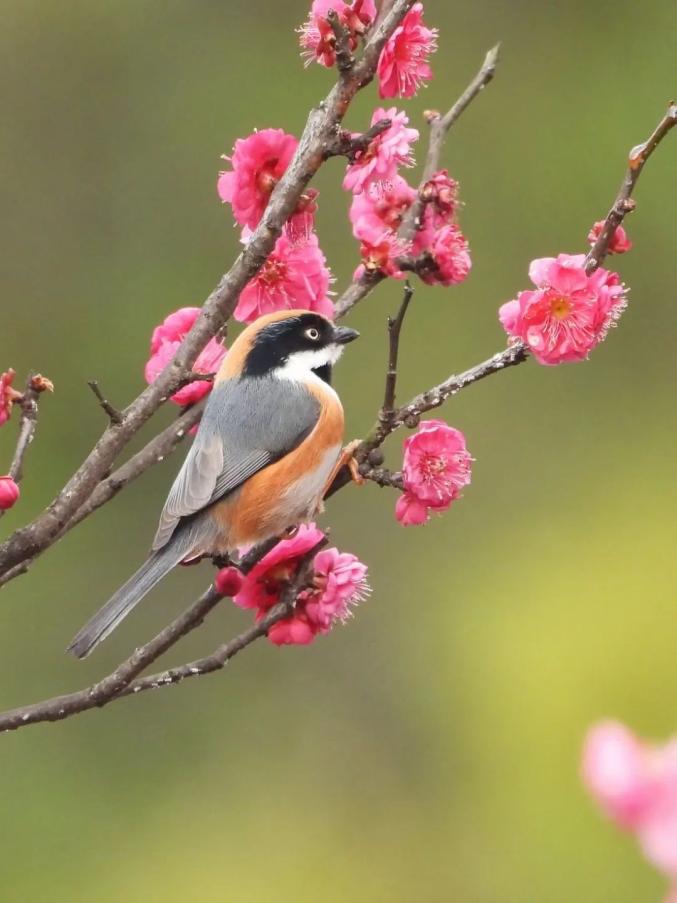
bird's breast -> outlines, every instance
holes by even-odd
[[[339,399],[330,387],[314,386],[309,387],[320,403],[320,414],[313,430],[295,449],[249,478],[238,492],[214,507],[212,515],[220,525],[227,545],[231,549],[252,543],[257,543],[281,533],[289,527],[312,516],[319,505],[328,480],[340,456],[344,429],[344,415]]]

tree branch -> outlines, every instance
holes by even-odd
[[[54,540],[55,542],[116,495],[123,489],[152,466],[164,460],[183,440],[200,418],[206,403],[206,397],[186,410],[168,427],[156,436],[142,449],[126,462],[99,483],[86,501],[64,525]],[[38,556],[32,556],[0,575],[0,589],[16,577],[26,573]]]
[[[121,412],[112,405],[104,396],[96,380],[89,380],[87,384],[97,399],[101,407],[108,416],[111,424],[120,424],[123,418]]]
[[[13,457],[8,474],[16,483],[20,483],[23,477],[24,462],[29,447],[35,437],[38,421],[38,400],[44,390],[53,391],[53,386],[50,380],[38,374],[31,374],[28,378],[24,392],[20,397],[14,396],[16,404],[21,408],[21,415],[18,438]],[[0,510],[0,518],[5,514],[5,510]]]
[[[622,222],[626,214],[635,210],[635,202],[631,200],[631,194],[646,162],[663,139],[677,122],[677,104],[671,102],[666,113],[647,140],[631,149],[628,158],[628,166],[616,199],[609,212],[599,236],[586,257],[586,272],[592,272],[601,264],[607,255],[616,229]]]
[[[394,319],[389,316],[388,321],[389,355],[385,386],[384,400],[381,412],[381,419],[389,420],[394,414],[395,397],[400,336],[403,323],[408,307],[414,293],[410,283],[406,281],[403,298],[397,315]]]
[[[355,94],[373,79],[380,53],[387,40],[415,0],[395,0],[370,34],[360,59],[348,73],[341,73],[338,81],[323,102],[310,113],[295,153],[286,171],[274,189],[262,219],[247,245],[204,303],[200,315],[172,361],[152,384],[122,412],[122,422],[109,426],[84,462],[46,510],[30,524],[18,530],[0,546],[0,576],[16,565],[38,554],[54,542],[61,533],[62,527],[86,500],[124,447],[157,409],[174,391],[208,341],[221,329],[234,310],[240,292],[265,262],[286,221],[294,211],[305,188],[322,164],[326,148],[330,146]]]
[[[440,167],[440,158],[446,135],[452,126],[475,98],[494,76],[498,60],[499,44],[487,53],[479,71],[457,100],[443,117],[438,114],[428,118],[430,129],[426,159],[417,197],[404,219],[398,235],[406,242],[410,241],[421,224],[424,201],[421,192],[425,184]],[[350,284],[335,303],[335,318],[339,319],[343,317],[372,291],[374,287],[386,278],[385,274],[377,272],[364,275]],[[415,272],[421,265],[414,263],[415,258],[407,258],[411,263],[410,269]]]
[[[306,587],[312,560],[317,552],[327,542],[324,538],[301,558],[297,573],[283,591],[281,601],[270,609],[263,619],[232,640],[220,646],[209,656],[149,677],[134,681],[142,671],[191,631],[197,628],[224,597],[212,586],[182,614],[175,619],[149,642],[139,648],[110,674],[96,683],[80,691],[51,698],[38,703],[0,713],[0,732],[13,731],[32,724],[48,721],[58,721],[94,708],[101,708],[116,699],[145,690],[171,685],[190,677],[203,675],[221,669],[237,653],[265,634],[274,623],[291,615],[298,592]],[[262,555],[255,549],[255,554],[246,558],[240,566],[246,574]]]
[[[350,50],[350,36],[349,32],[342,24],[337,13],[334,9],[330,9],[327,14],[327,19],[334,35],[336,59],[337,68],[341,74],[345,77],[350,73],[354,64],[353,56]]]
[[[442,150],[449,130],[471,103],[494,77],[498,60],[500,43],[488,51],[478,72],[464,91],[444,116],[437,115],[429,117],[430,131],[428,149],[418,196],[407,213],[400,231],[400,237],[410,241],[421,227],[425,202],[421,194],[421,189],[439,169]]]

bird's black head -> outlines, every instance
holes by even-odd
[[[291,375],[312,371],[326,381],[330,382],[331,368],[341,355],[344,345],[358,337],[358,333],[352,329],[336,326],[326,318],[316,313],[294,311],[273,319],[263,318],[252,325],[253,334],[250,347],[244,362],[243,376],[261,376],[284,370]]]

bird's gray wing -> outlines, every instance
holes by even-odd
[[[271,377],[223,380],[215,386],[209,399],[193,444],[171,489],[161,515],[152,550],[158,550],[168,542],[180,520],[196,513],[234,490],[255,473],[295,448],[314,429],[320,409],[318,400],[302,385]]]

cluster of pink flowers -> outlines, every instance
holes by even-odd
[[[399,97],[409,98],[415,95],[422,84],[432,78],[432,72],[427,60],[436,47],[437,30],[426,27],[423,21],[423,6],[420,2],[414,4],[390,37],[381,52],[377,68],[380,98]],[[349,49],[353,51],[358,47],[359,40],[373,23],[376,16],[376,7],[373,0],[313,0],[308,18],[299,30],[302,53],[307,65],[314,60],[325,67],[333,67],[336,62],[336,38],[329,21],[329,11],[334,11],[340,24],[347,33]]]
[[[334,314],[328,291],[331,277],[314,228],[317,192],[311,189],[303,196],[264,266],[242,291],[234,315],[239,321],[249,323],[265,314],[279,310],[296,308],[314,311],[330,317]],[[290,162],[298,143],[296,138],[280,129],[264,129],[236,141],[232,156],[225,158],[233,165],[231,170],[219,173],[217,191],[223,202],[230,204],[236,221],[242,228],[242,240],[246,245],[263,215],[271,194]]]
[[[313,60],[326,67],[332,67],[336,62],[336,44],[334,32],[329,22],[329,12],[333,10],[336,14],[339,22],[348,35],[349,48],[352,52],[358,47],[359,39],[373,22],[377,13],[374,0],[353,0],[349,3],[344,0],[313,0],[308,18],[299,29],[299,41],[306,64],[309,65]]]
[[[14,402],[21,394],[11,387],[15,376],[15,372],[11,367],[8,370],[0,374],[0,427],[9,420]]]
[[[0,476],[0,510],[8,510],[15,504],[19,497],[20,493],[19,487],[11,476],[7,475],[5,476]]]
[[[429,420],[423,422],[416,433],[406,439],[404,443],[404,456],[402,473],[405,491],[398,500],[396,506],[396,516],[399,522],[406,526],[423,524],[428,520],[430,512],[441,512],[447,510],[453,501],[460,498],[462,489],[470,483],[472,459],[467,449],[464,434],[441,420]]]
[[[586,785],[606,815],[620,827],[634,833],[647,859],[673,882],[673,899],[677,899],[677,736],[661,746],[649,744],[637,737],[625,726],[616,722],[604,722],[592,728],[588,734],[584,746],[582,772]]]
[[[145,366],[145,377],[148,384],[152,383],[170,362],[176,353],[181,343],[194,324],[200,312],[200,308],[186,307],[173,312],[153,331],[150,347],[151,355]],[[197,358],[193,366],[193,371],[200,374],[211,375],[217,372],[226,353],[226,347],[215,339],[211,339]],[[212,385],[210,381],[196,380],[185,386],[171,396],[171,401],[182,406],[193,404],[206,395],[211,389]]]
[[[299,594],[293,615],[274,624],[268,631],[268,639],[276,645],[291,644],[308,644],[319,634],[327,634],[337,622],[343,622],[350,616],[351,608],[358,603],[368,594],[367,569],[354,555],[331,548],[316,553],[313,562],[312,587]],[[292,537],[282,540],[256,564],[244,578],[234,567],[225,568],[217,574],[215,585],[220,592],[234,597],[234,602],[242,608],[256,610],[256,619],[261,620],[273,605],[279,602],[285,585],[297,572],[301,558],[309,552],[323,539],[324,535],[314,524],[300,526]]]
[[[522,340],[540,363],[548,365],[585,359],[591,350],[604,340],[610,327],[616,323],[626,305],[625,290],[617,274],[600,267],[591,274],[586,273],[584,255],[559,254],[557,258],[543,258],[532,261],[528,273],[537,290],[521,291],[516,298],[500,307],[499,318],[509,337]]]

